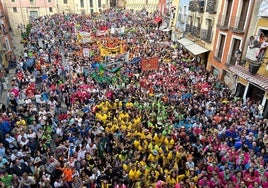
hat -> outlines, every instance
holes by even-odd
[[[153,156],[154,155],[158,155],[158,153],[156,149],[155,149],[153,150],[152,151]]]

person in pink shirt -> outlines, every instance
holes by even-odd
[[[227,185],[228,182],[232,180],[232,175],[229,169],[227,167],[225,170],[219,173],[219,178],[222,186]]]
[[[234,183],[235,187],[235,188],[239,188],[241,184],[242,181],[244,181],[243,178],[243,172],[239,170],[239,171],[236,172],[231,178]]]
[[[212,186],[211,182],[208,180],[207,176],[204,176],[203,178],[198,181],[198,186],[201,188],[211,188]]]
[[[247,186],[253,185],[254,179],[255,181],[255,175],[254,170],[251,166],[248,170],[244,171],[243,178],[246,185]]]

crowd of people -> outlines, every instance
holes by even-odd
[[[268,187],[268,173],[267,169],[268,155],[267,145],[268,141],[267,121],[263,116],[263,111],[259,101],[237,98],[225,84],[206,70],[206,65],[198,61],[180,45],[171,41],[170,33],[158,29],[158,24],[152,22],[158,13],[136,12],[113,9],[89,16],[83,15],[59,14],[42,17],[32,21],[30,34],[24,48],[24,52],[17,60],[16,72],[11,83],[7,106],[2,108],[0,122],[0,173],[1,187],[24,188],[34,187],[55,188],[137,188],[187,187],[185,188],[206,187],[242,188],[247,187]],[[128,54],[127,58],[116,53],[110,59],[101,55],[99,44],[113,44],[112,40],[123,46],[121,50]],[[159,70],[143,70],[141,61],[131,62],[131,58],[142,58],[159,57]],[[125,27],[125,32],[106,33],[97,37],[96,32],[101,28]],[[91,33],[90,43],[81,44],[78,39],[77,31]],[[89,56],[80,52],[85,47],[89,49]]]

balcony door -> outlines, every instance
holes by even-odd
[[[249,7],[249,4],[250,0],[243,0],[242,2],[242,6],[240,16],[238,19],[239,21],[237,26],[239,30],[243,30],[244,28],[244,27],[246,20],[247,15]]]
[[[231,13],[233,0],[227,0],[227,5],[225,15],[224,26],[228,26],[229,25],[229,21]]]

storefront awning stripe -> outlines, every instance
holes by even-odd
[[[268,78],[264,76],[258,75],[260,74],[253,75],[244,67],[237,65],[230,67],[229,70],[237,75],[250,82],[260,86],[262,88],[266,90],[268,90]]]

